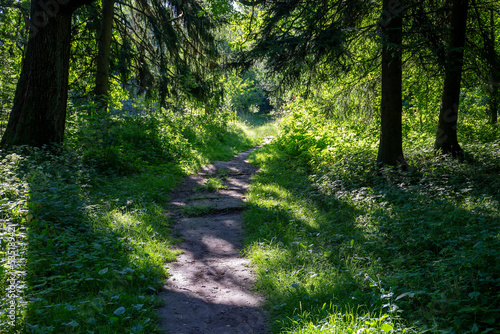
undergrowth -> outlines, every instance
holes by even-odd
[[[235,153],[250,147],[262,139],[250,137],[251,125],[246,125],[225,114],[204,115],[188,112],[177,114],[165,111],[155,114],[112,114],[105,118],[81,116],[86,112],[80,111],[78,116],[73,114],[65,147],[46,149],[20,147],[8,152],[0,152],[1,261],[0,270],[0,333],[159,333],[157,307],[163,303],[157,295],[167,274],[166,262],[174,260],[176,255],[173,247],[177,241],[170,236],[171,221],[165,216],[169,193],[183,176],[211,160],[229,158]]]
[[[412,167],[407,173],[395,168],[379,168],[375,161],[377,146],[377,126],[362,119],[342,122],[326,119],[309,108],[295,105],[295,112],[283,121],[280,133],[272,142],[254,153],[250,158],[262,169],[253,179],[248,197],[249,205],[245,213],[246,239],[246,254],[252,258],[257,275],[257,289],[266,295],[271,316],[272,331],[276,333],[372,333],[416,332],[449,333],[497,333],[500,316],[500,204],[500,143],[497,129],[488,125],[478,128],[476,120],[464,119],[459,126],[466,125],[461,140],[468,156],[462,161],[432,154],[431,147],[435,133],[422,131],[415,133],[413,120],[406,118],[405,154]]]
[[[88,116],[84,113],[73,113],[70,119],[72,125],[69,130],[70,136],[66,141],[66,145],[79,152],[84,162],[93,166],[102,171],[123,174],[139,172],[150,166],[159,166],[167,164],[167,168],[177,168],[181,172],[192,172],[210,161],[228,159],[241,150],[256,145],[262,138],[254,135],[250,132],[254,129],[238,120],[234,114],[223,112],[213,112],[209,114],[197,111],[162,110],[153,113],[149,112],[131,114],[118,112],[104,116],[98,115]]]

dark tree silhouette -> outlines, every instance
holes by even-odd
[[[69,64],[71,33],[71,20],[72,14],[76,9],[93,1],[94,0],[51,0],[47,1],[37,0],[32,0],[30,12],[30,33],[19,81],[16,90],[13,107],[5,132],[0,143],[1,147],[9,147],[13,145],[21,145],[40,146],[53,143],[62,143],[64,136],[68,87]]]
[[[445,154],[451,154],[454,156],[462,155],[463,151],[458,142],[457,135],[457,126],[459,102],[461,83],[463,60],[466,31],[467,15],[469,4],[469,0],[453,0],[452,4],[450,40],[447,50],[445,62],[445,76],[439,116],[438,128],[434,145],[434,149]]]
[[[382,38],[382,69],[381,114],[381,126],[380,141],[377,160],[378,163],[390,165],[406,164],[403,154],[402,143],[402,33],[402,5],[399,1],[396,6],[392,0],[383,0],[382,18],[380,23]]]

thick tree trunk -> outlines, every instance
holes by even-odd
[[[0,147],[9,147],[15,145],[41,146],[47,144],[62,143],[64,136],[68,87],[71,24],[71,14],[77,8],[93,0],[32,0],[30,15],[30,35],[14,99],[13,107],[6,130],[0,143]]]
[[[103,110],[107,109],[107,105],[109,94],[109,75],[112,34],[112,30],[114,17],[114,8],[115,0],[103,0],[102,7],[102,15],[101,28],[99,33],[98,46],[98,52],[96,60],[97,67],[94,94],[99,108]]]
[[[382,35],[382,85],[381,116],[381,127],[380,140],[377,161],[382,164],[389,165],[406,164],[403,153],[402,144],[402,55],[401,47],[402,41],[402,25],[401,8],[394,8],[392,0],[383,0],[383,18],[381,23]]]
[[[444,154],[451,154],[455,156],[463,155],[463,150],[458,143],[457,134],[457,128],[458,112],[461,82],[464,49],[465,41],[468,6],[468,0],[453,0],[452,8],[450,41],[446,57],[445,68],[445,74],[443,90],[440,108],[438,127],[434,148]]]

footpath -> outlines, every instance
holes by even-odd
[[[249,265],[249,261],[241,256],[242,242],[242,212],[245,200],[245,193],[249,186],[251,176],[256,170],[246,159],[253,149],[236,155],[229,161],[218,161],[194,175],[187,177],[171,195],[170,210],[172,218],[176,221],[173,232],[176,237],[180,237],[183,241],[178,247],[181,252],[176,262],[168,263],[170,275],[160,295],[165,305],[159,309],[163,329],[170,334],[268,334],[266,313],[261,307],[264,299],[253,291],[254,277]],[[219,184],[223,184],[216,191],[206,185]]]

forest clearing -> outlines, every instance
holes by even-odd
[[[275,1],[249,0],[4,0],[0,4],[0,333],[142,333],[201,334],[436,333],[500,333],[500,131],[498,123],[500,96],[500,2],[487,0]]]

